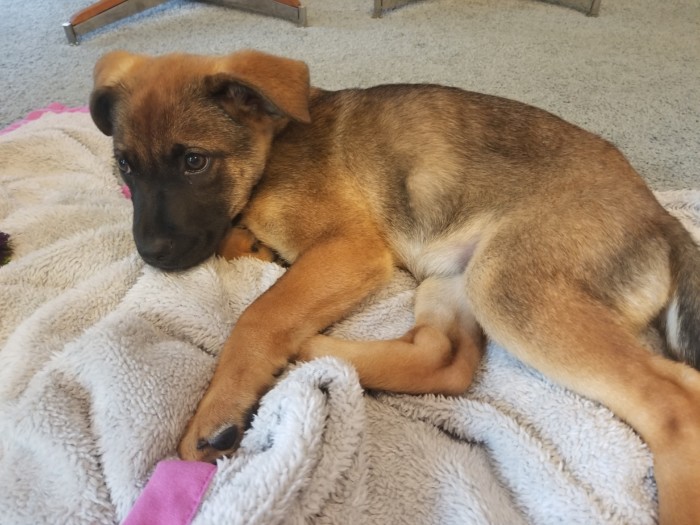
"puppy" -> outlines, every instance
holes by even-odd
[[[114,51],[96,64],[90,110],[98,129],[114,138],[115,159],[134,201],[133,233],[138,251],[147,263],[166,270],[181,270],[206,260],[222,243],[234,218],[291,266],[284,276],[243,313],[222,350],[218,368],[178,447],[184,459],[211,461],[235,450],[256,404],[288,362],[334,355],[353,363],[365,388],[410,393],[462,394],[469,386],[483,350],[482,332],[555,381],[605,405],[639,432],[654,453],[662,524],[700,524],[700,374],[695,369],[700,365],[700,251],[687,231],[663,209],[620,152],[608,142],[539,109],[505,99],[434,85],[394,85],[332,92],[310,87],[306,64],[253,51],[242,51],[229,56],[207,57],[176,54],[155,58]],[[368,342],[341,341],[319,334],[388,282],[395,267],[407,268],[419,282],[415,305],[415,327],[399,340]],[[665,357],[648,352],[639,339],[651,324],[660,328],[667,341]]]

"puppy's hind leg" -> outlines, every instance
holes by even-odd
[[[509,303],[492,287],[476,290],[473,297],[475,311],[486,332],[494,339],[522,360],[568,388],[605,405],[637,431],[649,446],[654,456],[655,475],[659,491],[660,521],[662,525],[697,525],[700,521],[700,374],[686,365],[655,355],[642,346],[633,327],[626,319],[613,309],[597,302],[584,293],[567,286],[544,286],[538,292],[539,301],[530,304],[526,322],[513,323],[512,311],[508,307],[515,300],[524,300],[513,286],[508,289]]]
[[[334,356],[346,360],[354,366],[358,373],[361,383],[365,388],[415,394],[432,393],[451,395],[461,394],[469,387],[483,352],[484,336],[472,315],[464,292],[463,277],[459,275],[454,277],[431,277],[422,282],[417,291],[415,303],[416,325],[401,338],[387,341],[349,341],[321,335],[310,338],[303,346],[299,359],[308,360],[323,356]]]

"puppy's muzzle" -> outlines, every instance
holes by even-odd
[[[194,266],[204,261],[214,254],[218,239],[211,235],[204,235],[200,237],[168,236],[151,235],[141,238],[136,241],[137,248],[140,255],[146,263],[162,270],[171,271],[184,270]]]
[[[151,265],[159,267],[162,265],[169,265],[173,263],[172,258],[172,254],[174,251],[174,244],[171,238],[159,237],[154,236],[143,240],[139,243],[138,250],[144,261]]]

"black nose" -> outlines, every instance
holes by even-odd
[[[142,240],[141,241],[138,246],[138,250],[143,259],[147,262],[157,265],[162,262],[168,260],[172,253],[173,249],[173,241],[166,237],[153,236]]]

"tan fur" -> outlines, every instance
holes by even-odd
[[[607,142],[545,112],[511,101],[439,86],[391,86],[330,92],[310,87],[305,64],[248,50],[225,57],[107,55],[97,64],[90,112],[101,130],[114,136],[116,156],[126,164],[125,180],[136,189],[135,209],[146,217],[135,222],[136,242],[157,266],[174,269],[196,263],[215,251],[232,258],[249,252],[268,260],[276,254],[292,265],[282,278],[244,312],[226,343],[211,383],[178,448],[182,458],[210,461],[235,449],[253,408],[288,362],[329,355],[343,358],[354,364],[365,387],[399,392],[459,394],[467,390],[484,348],[484,333],[559,383],[606,405],[639,432],[654,452],[662,524],[700,524],[700,374],[686,365],[647,352],[639,338],[649,325],[665,319],[673,352],[695,358],[684,331],[698,320],[693,301],[698,279],[688,277],[698,270],[698,249],[676,220],[666,213],[618,150]],[[345,342],[320,334],[389,280],[396,266],[410,270],[420,282],[415,305],[416,326],[403,337],[392,341]],[[179,240],[178,231],[164,230],[170,241],[151,246],[149,227],[178,220],[184,230],[201,221],[211,242],[197,244],[196,230]],[[193,154],[208,158],[207,170],[182,173],[182,159]],[[178,189],[194,210],[180,213],[165,188]],[[196,251],[190,262],[177,265],[179,245],[184,256]],[[224,230],[233,217],[248,230]],[[146,200],[159,209],[152,219]]]
[[[240,227],[234,227],[218,246],[217,254],[228,260],[232,260],[246,256],[257,258],[264,261],[275,262],[277,258],[273,250],[266,246],[262,245],[248,229]]]

